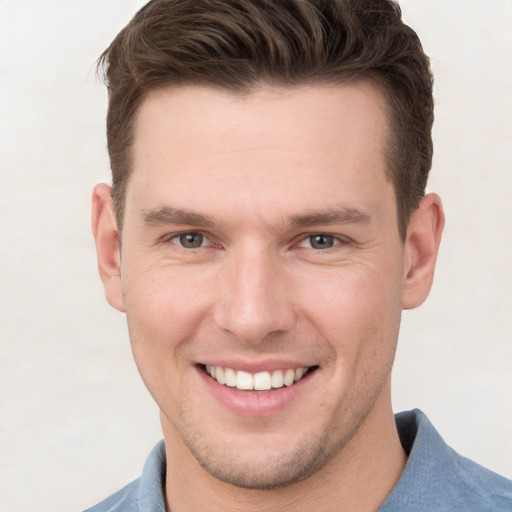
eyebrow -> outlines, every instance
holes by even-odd
[[[156,210],[142,210],[142,215],[143,223],[148,226],[154,226],[178,224],[193,225],[209,228],[213,227],[217,224],[212,217],[194,212],[184,209],[165,206]]]
[[[338,209],[330,209],[324,212],[315,212],[296,215],[292,216],[291,221],[292,226],[301,227],[307,226],[322,225],[349,224],[370,224],[372,219],[370,215],[366,212],[355,208],[340,208]]]
[[[302,227],[318,225],[355,224],[370,224],[372,219],[368,213],[359,209],[342,207],[338,209],[331,209],[321,212],[315,212],[293,215],[290,219],[290,223],[292,227]],[[148,226],[175,225],[181,224],[186,225],[192,225],[207,228],[218,226],[218,222],[213,217],[184,209],[166,206],[155,210],[141,210],[143,223]]]

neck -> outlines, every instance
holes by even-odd
[[[345,510],[357,510],[361,512],[376,511],[386,499],[400,477],[406,462],[406,456],[402,448],[396,428],[387,388],[387,400],[380,399],[351,440],[330,462],[314,475],[300,482],[283,488],[260,490],[239,488],[217,480],[200,467],[174,431],[163,426],[168,464],[166,479],[166,498],[167,512],[201,512],[205,510],[212,512],[273,512],[277,510],[284,512],[295,512],[299,510],[315,510],[323,512],[339,512]]]

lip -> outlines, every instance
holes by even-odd
[[[196,369],[202,381],[208,390],[221,405],[238,415],[252,417],[271,416],[292,405],[304,392],[316,375],[318,368],[311,370],[300,380],[291,386],[274,389],[262,393],[241,391],[221,384],[211,377],[198,365]],[[217,366],[225,366],[253,373],[260,371],[288,368],[302,367],[301,365],[293,366],[288,362],[284,364],[275,362],[277,366],[273,369],[273,365],[262,366],[251,364],[250,366],[228,364],[217,364],[207,363]]]

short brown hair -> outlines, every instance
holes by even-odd
[[[202,85],[218,87],[235,92],[248,92],[262,82],[283,87],[311,83],[340,83],[360,79],[370,79],[380,87],[388,101],[390,134],[387,151],[387,175],[395,190],[400,234],[404,240],[410,215],[423,197],[432,159],[433,81],[428,59],[415,32],[402,22],[400,6],[390,0],[152,0],[141,9],[117,36],[99,60],[109,92],[107,123],[107,138],[113,178],[113,198],[119,228],[121,232],[126,188],[130,177],[134,122],[139,108],[148,92],[171,85]]]

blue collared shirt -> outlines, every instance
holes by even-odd
[[[397,414],[395,418],[401,442],[409,456],[405,469],[393,490],[378,512],[512,512],[512,481],[497,474],[458,454],[446,444],[425,415],[418,409]],[[153,450],[146,461],[141,477],[85,512],[165,512],[165,501],[164,496],[166,465],[164,444],[162,440]]]

